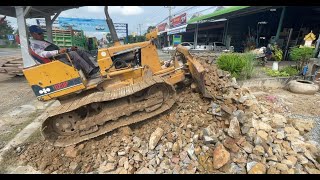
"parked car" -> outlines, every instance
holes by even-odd
[[[224,50],[228,50],[226,46],[221,42],[213,42],[213,51],[216,52],[223,52]]]
[[[183,42],[179,45],[181,45],[187,48],[188,50],[193,49],[194,49],[194,47],[193,43],[189,42]]]
[[[181,45],[187,48],[188,50],[193,49],[194,49],[194,47],[193,43],[189,42],[183,42],[179,45]],[[164,52],[173,51],[177,48],[176,47],[170,46],[168,47],[166,47],[162,48],[163,53]]]

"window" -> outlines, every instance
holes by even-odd
[[[225,46],[225,45],[219,42],[216,42],[215,45],[218,46]]]

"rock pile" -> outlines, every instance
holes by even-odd
[[[203,64],[207,68],[206,83],[207,90],[215,97],[211,100],[202,98],[200,94],[194,93],[188,88],[178,94],[177,105],[166,113],[147,121],[126,127],[80,144],[64,148],[53,147],[43,142],[37,142],[28,146],[25,151],[18,156],[22,162],[46,173],[117,173],[121,174],[132,173],[142,174],[157,173],[177,173],[181,174],[208,173],[247,173],[251,174],[306,173],[320,173],[317,158],[319,154],[319,146],[313,142],[306,139],[302,135],[310,130],[312,125],[291,120],[280,114],[271,114],[267,108],[260,104],[248,89],[240,88],[228,73],[217,69],[215,65]]]
[[[206,63],[211,64],[217,60],[221,54],[221,53],[205,52],[190,52],[193,57],[203,59]]]

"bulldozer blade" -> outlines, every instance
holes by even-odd
[[[193,79],[196,83],[200,92],[202,93],[203,97],[210,98],[212,98],[211,94],[206,90],[204,78],[205,74],[205,70],[203,66],[189,53],[188,49],[180,45],[178,45],[176,49],[176,51],[182,53],[187,61],[188,67]]]

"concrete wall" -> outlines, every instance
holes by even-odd
[[[256,79],[252,79],[244,81],[238,81],[238,84],[242,87],[246,87],[250,88],[250,87],[273,88],[282,88],[284,87],[286,82],[289,79],[286,77],[281,77],[279,78],[270,78]]]

